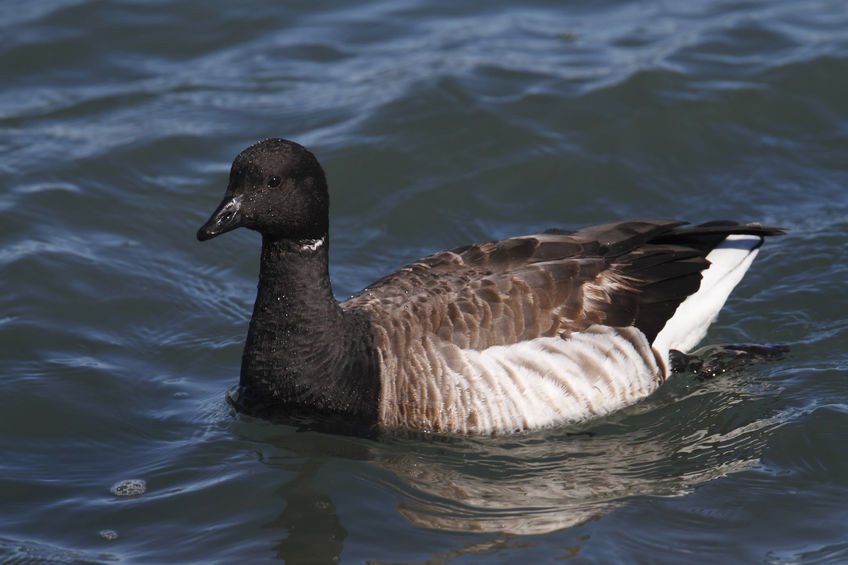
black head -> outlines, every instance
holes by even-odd
[[[267,139],[249,147],[237,156],[232,165],[227,189],[224,198],[210,218],[197,232],[198,240],[203,241],[239,227],[245,227],[258,231],[265,237],[300,240],[326,237],[328,230],[329,197],[324,172],[314,155],[301,145],[284,139]]]

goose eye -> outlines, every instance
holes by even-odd
[[[279,186],[281,182],[281,178],[278,176],[274,176],[269,179],[268,184],[269,187],[275,187]]]

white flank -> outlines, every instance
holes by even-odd
[[[565,339],[561,337],[540,338],[508,346],[496,346],[480,351],[455,348],[441,360],[435,373],[439,383],[413,396],[439,407],[428,417],[435,420],[415,422],[414,427],[450,432],[473,433],[504,433],[584,420],[606,414],[644,398],[656,389],[663,380],[662,372],[644,335],[638,329],[593,326]]]
[[[711,265],[702,273],[702,281],[698,290],[683,301],[656,337],[652,345],[655,351],[668,363],[669,350],[674,349],[683,352],[689,351],[703,339],[710,324],[714,321],[733,289],[741,280],[757,254],[761,238],[757,236],[747,235],[730,235],[706,256]]]

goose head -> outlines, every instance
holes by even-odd
[[[324,238],[328,231],[328,217],[329,199],[325,175],[322,168],[313,154],[301,145],[284,139],[267,139],[248,147],[235,158],[230,171],[229,181],[224,198],[208,220],[197,232],[197,240],[204,241],[239,227],[244,227],[260,232],[264,237],[276,239],[306,240]]]

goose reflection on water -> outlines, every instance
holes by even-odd
[[[780,425],[784,418],[770,407],[778,392],[767,383],[749,379],[738,372],[749,360],[735,360],[720,366],[729,373],[723,378],[705,380],[681,376],[654,397],[601,420],[577,426],[502,438],[457,438],[410,444],[400,439],[384,439],[371,462],[391,472],[398,479],[394,486],[402,495],[396,511],[416,526],[461,532],[494,532],[519,535],[541,534],[569,528],[607,514],[638,496],[669,497],[684,495],[708,481],[757,466],[770,430]]]
[[[695,486],[728,474],[751,468],[759,460],[749,453],[706,465],[696,465],[682,460],[700,448],[689,445],[690,453],[670,445],[665,437],[642,437],[634,444],[632,436],[579,436],[568,438],[554,446],[538,444],[517,449],[504,449],[501,457],[492,449],[478,461],[468,464],[438,462],[427,456],[407,455],[379,461],[380,465],[389,470],[402,482],[403,498],[396,508],[399,514],[416,526],[461,532],[483,532],[519,535],[543,534],[572,527],[607,514],[636,496],[676,496],[686,494]],[[525,457],[530,461],[519,470],[504,460]],[[674,473],[669,458],[682,462],[686,471]]]
[[[349,474],[353,465],[356,481],[367,480],[372,488],[393,492],[394,505],[369,518],[375,527],[398,514],[414,527],[453,532],[495,534],[495,538],[479,539],[467,546],[439,550],[462,554],[504,549],[517,536],[532,536],[564,530],[604,516],[641,497],[673,497],[686,495],[697,486],[730,474],[758,467],[762,450],[772,429],[780,425],[784,417],[771,407],[779,392],[768,384],[736,376],[697,383],[693,378],[683,378],[647,401],[606,418],[583,425],[504,437],[421,437],[380,436],[377,440],[311,432],[295,433],[286,425],[271,443],[299,456],[296,463],[286,455],[283,467],[298,474],[277,491],[287,504],[284,512],[270,526],[286,531],[276,550],[280,558],[316,557],[316,546],[320,546],[321,562],[335,562],[351,539],[351,525],[341,518],[351,500],[334,491],[345,486],[319,479],[330,464],[331,473]],[[372,469],[363,473],[360,464]]]

